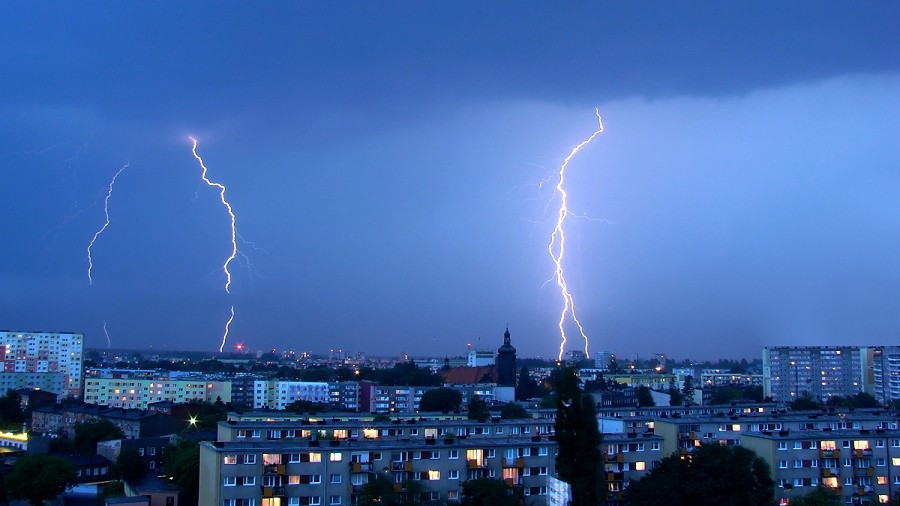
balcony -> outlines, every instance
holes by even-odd
[[[262,494],[264,498],[283,497],[285,496],[285,489],[282,485],[278,487],[262,487]]]
[[[820,458],[839,458],[840,456],[840,451],[836,449],[832,450],[820,450]]]
[[[351,473],[367,473],[372,472],[373,466],[371,462],[351,462]]]
[[[391,470],[397,472],[411,472],[413,469],[413,461],[393,461],[391,464]]]
[[[467,467],[470,469],[482,469],[487,467],[487,459],[467,459]]]
[[[286,464],[278,464],[276,465],[264,465],[264,474],[286,475]]]

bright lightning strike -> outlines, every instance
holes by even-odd
[[[224,288],[226,293],[230,294],[230,287],[232,280],[232,275],[229,269],[229,265],[240,253],[237,247],[237,233],[235,223],[235,216],[232,207],[225,197],[226,187],[220,183],[212,182],[207,176],[208,169],[205,165],[203,160],[197,152],[198,140],[191,136],[188,138],[193,142],[192,152],[202,169],[201,178],[207,185],[218,189],[220,200],[228,212],[230,219],[232,249],[230,254],[225,261],[222,268],[226,276],[226,282]],[[219,351],[223,352],[229,333],[231,324],[234,318],[234,307],[232,304],[231,309],[231,315],[226,323],[221,345]]]
[[[104,319],[103,324],[103,331],[107,341],[108,346],[106,347],[111,348],[111,341],[107,328],[107,323]]]
[[[104,209],[105,221],[101,228],[95,233],[90,242],[87,249],[87,253],[88,267],[87,274],[90,286],[93,282],[92,277],[93,260],[92,262],[92,249],[99,236],[107,229],[110,224],[109,209],[109,200],[113,192],[114,186],[119,176],[129,165],[127,162],[122,168],[118,170],[109,183],[107,193],[104,199]]]
[[[230,327],[233,321],[235,313],[234,310],[234,306],[232,303],[230,310],[230,316],[226,323],[224,332],[222,340],[219,351],[223,352],[230,331]]]
[[[207,178],[207,174],[208,170],[202,159],[197,152],[198,141],[193,137],[189,137],[193,144],[192,152],[202,169],[201,177],[208,186],[217,188],[219,191],[220,200],[230,216],[231,236],[232,251],[223,264],[223,270],[226,275],[225,291],[230,294],[230,287],[232,280],[232,276],[229,267],[230,263],[238,256],[237,239],[237,234],[235,224],[235,216],[232,207],[225,197],[226,187],[222,184],[213,182]]]
[[[574,147],[561,166],[558,173],[558,181],[555,187],[555,191],[560,197],[560,205],[557,216],[557,220],[548,245],[548,250],[555,267],[554,277],[559,288],[564,302],[558,324],[561,340],[558,359],[562,360],[567,338],[565,327],[567,317],[571,317],[584,341],[585,355],[589,357],[588,338],[581,323],[576,316],[574,299],[568,288],[564,274],[563,261],[565,250],[565,224],[568,219],[575,216],[568,207],[568,195],[564,187],[566,170],[570,161],[583,147],[591,142],[604,129],[599,109],[595,109],[599,127],[586,139]]]

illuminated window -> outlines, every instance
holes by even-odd
[[[363,437],[366,439],[377,439],[378,437],[378,430],[376,429],[368,428],[363,430]]]
[[[440,471],[436,470],[428,470],[427,472],[428,480],[439,480],[440,478]]]
[[[646,466],[645,462],[641,461],[638,461],[634,463],[634,469],[638,471],[641,471],[645,470]]]
[[[278,465],[282,463],[281,456],[283,455],[279,454],[263,454],[263,465]]]
[[[288,478],[288,484],[291,485],[296,485],[300,483],[300,477],[297,475],[289,475]]]
[[[309,455],[309,462],[321,462],[322,458],[321,453],[317,452],[310,452]]]
[[[329,461],[334,462],[340,462],[342,459],[342,453],[340,452],[331,452],[329,456]]]
[[[822,450],[831,451],[836,449],[836,442],[832,440],[830,441],[820,441],[820,449]]]
[[[467,460],[473,460],[480,461],[484,458],[483,449],[470,449],[466,451],[466,455]]]
[[[237,456],[235,455],[225,455],[223,458],[223,464],[229,465],[232,464],[236,464],[237,462]]]
[[[855,440],[854,442],[853,440],[853,445],[854,449],[862,450],[866,450],[870,449],[869,442],[868,440]]]

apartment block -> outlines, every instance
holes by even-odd
[[[769,464],[776,486],[776,496],[780,505],[786,506],[792,498],[811,492],[821,485],[840,491],[844,503],[851,504],[887,503],[900,489],[900,430],[872,430],[835,430],[777,431],[748,435],[743,438],[743,445],[756,453]]]
[[[872,354],[873,394],[878,401],[885,405],[889,404],[900,399],[900,346],[886,346],[884,347],[872,347]]]
[[[655,467],[664,455],[662,449],[663,438],[650,432],[639,433],[634,432],[615,434],[604,434],[602,445],[606,482],[608,489],[607,506],[620,506],[624,504],[624,490],[631,480],[639,480]]]
[[[276,380],[255,380],[254,385],[253,409],[267,408],[281,410],[292,403],[298,401],[306,401],[316,403],[327,404],[332,397],[328,382],[311,382]]]
[[[84,403],[130,409],[148,409],[150,404],[166,401],[181,403],[193,401],[231,402],[231,380],[205,379],[201,377],[172,379],[165,375],[146,377],[142,375],[114,373],[116,374],[88,375],[84,381]]]
[[[79,397],[82,391],[83,347],[84,336],[80,333],[36,332],[0,331],[0,363],[2,367],[0,374],[0,384],[12,389],[25,388],[41,388],[66,397]]]
[[[867,391],[871,351],[867,348],[843,346],[784,346],[763,348],[763,359],[764,395],[771,397],[776,401],[788,403],[800,397],[808,395],[816,399],[826,400],[832,397],[848,397]]]
[[[459,501],[462,481],[486,477],[504,479],[507,485],[521,489],[528,505],[546,505],[548,479],[554,472],[555,443],[551,440],[552,420],[539,420],[479,422],[452,419],[434,420],[420,418],[382,422],[352,420],[340,415],[315,418],[280,420],[276,417],[264,422],[230,420],[219,424],[217,442],[201,443],[200,503],[214,505],[285,506],[289,505],[336,506],[357,504],[364,485],[376,476],[382,476],[392,481],[394,493],[412,495],[427,501]]]

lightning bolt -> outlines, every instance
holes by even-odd
[[[568,195],[564,187],[566,170],[570,161],[581,149],[592,141],[604,129],[599,109],[595,109],[599,127],[586,139],[574,147],[565,159],[558,172],[558,181],[555,187],[555,193],[560,195],[560,205],[557,215],[556,224],[551,235],[548,247],[548,251],[555,267],[554,276],[564,302],[558,323],[561,339],[558,359],[562,360],[564,349],[568,339],[566,334],[565,327],[567,317],[571,317],[584,341],[585,355],[589,357],[588,338],[581,323],[577,318],[573,296],[569,290],[564,273],[563,262],[565,251],[565,224],[568,219],[575,216],[568,207]]]
[[[109,200],[113,192],[116,181],[119,176],[129,165],[127,162],[123,167],[118,170],[110,181],[106,195],[104,199],[104,209],[105,221],[101,228],[95,233],[90,242],[87,249],[87,255],[88,265],[87,276],[91,286],[93,282],[92,277],[93,260],[92,262],[92,249],[99,236],[107,229],[110,224],[109,209]]]
[[[106,338],[108,344],[108,348],[111,348],[111,342],[109,334],[107,328],[107,323],[104,319],[103,324],[103,331]]]
[[[208,169],[205,165],[203,160],[197,152],[198,140],[190,135],[189,139],[193,142],[192,151],[193,155],[202,169],[201,178],[207,185],[218,189],[221,202],[226,209],[230,218],[231,240],[232,249],[230,254],[223,264],[222,268],[226,276],[226,282],[224,288],[227,294],[230,294],[230,287],[232,280],[232,275],[229,269],[229,265],[240,253],[237,246],[237,240],[238,236],[235,224],[235,215],[232,207],[226,198],[226,187],[222,184],[211,181],[207,176]],[[222,352],[226,344],[231,324],[234,318],[234,306],[231,304],[231,315],[226,323],[221,345],[219,350]]]

